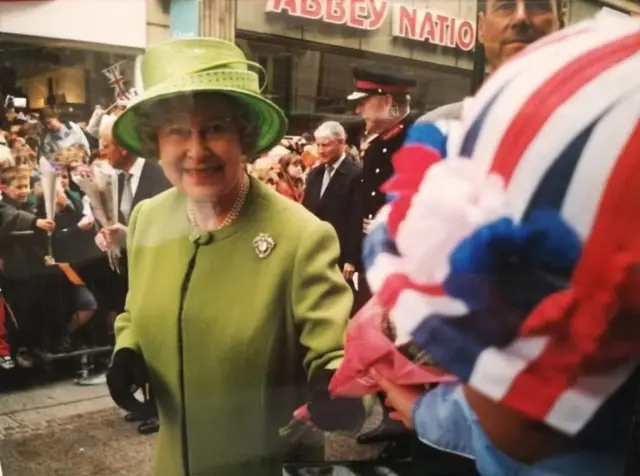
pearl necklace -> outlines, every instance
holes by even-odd
[[[243,176],[243,178],[238,195],[230,211],[222,222],[214,228],[216,230],[220,230],[230,225],[238,216],[246,200],[249,188],[249,180]],[[205,232],[208,230],[203,230],[198,224],[194,207],[193,202],[188,202],[187,207],[187,214],[190,224],[196,233],[201,232]]]

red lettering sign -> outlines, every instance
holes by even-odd
[[[300,14],[302,17],[316,20],[322,18],[323,13],[322,0],[301,0],[301,7]]]
[[[347,10],[345,6],[345,0],[328,0],[325,10],[324,20],[329,23],[340,24],[344,24],[347,20]]]
[[[454,48],[459,48],[465,51],[472,50],[475,44],[475,25],[467,20],[460,19],[441,13],[436,13],[426,9],[412,7],[392,2],[394,0],[267,0],[266,11],[286,14],[291,16],[341,25],[364,30],[379,30],[389,15],[389,11],[392,7],[392,36]]]
[[[450,20],[449,33],[447,41],[447,46],[451,47],[455,47],[456,45],[456,25],[457,19],[455,18],[451,18]]]
[[[446,45],[445,38],[446,32],[449,26],[449,21],[450,23],[451,18],[445,15],[437,14],[436,17],[436,21],[438,25],[438,34],[436,42],[440,45]]]
[[[364,29],[366,24],[365,19],[367,18],[368,12],[367,0],[351,0],[350,5],[350,14],[347,23],[348,26],[356,28]]]
[[[465,51],[469,51],[473,49],[475,42],[475,29],[473,24],[467,20],[463,20],[458,29],[457,39],[457,43],[458,47]]]
[[[423,41],[427,40],[432,43],[435,43],[435,36],[436,38],[435,29],[435,25],[432,16],[430,12],[426,12],[422,17],[420,32],[418,38],[419,40]]]
[[[285,11],[291,15],[298,16],[297,5],[297,0],[269,0],[267,4],[267,11],[277,12],[279,13]]]
[[[459,19],[444,14],[434,13],[426,9],[415,8],[395,3],[393,7],[393,26],[392,31],[393,36],[450,47],[456,47],[466,51],[473,49],[475,42],[475,25],[469,21]]]
[[[390,1],[382,0],[384,1],[369,0],[369,7],[370,17],[368,27],[369,30],[377,30],[383,23],[388,13],[390,5]]]
[[[404,5],[396,5],[394,10],[393,33],[392,31],[393,36],[402,37],[417,40],[416,26],[417,28],[416,13],[414,9],[410,9]]]

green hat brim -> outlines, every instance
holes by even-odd
[[[209,88],[203,87],[186,91],[176,91],[153,95],[143,98],[129,107],[118,117],[113,126],[113,137],[118,144],[136,156],[143,157],[144,153],[140,133],[139,114],[141,109],[169,99],[174,99],[181,96],[189,96],[199,93],[214,93],[223,94],[234,98],[241,102],[255,119],[258,129],[256,143],[252,153],[257,156],[277,145],[286,132],[287,126],[287,120],[282,110],[274,103],[258,94],[248,91],[235,88],[213,86]]]

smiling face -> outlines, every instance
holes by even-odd
[[[5,191],[9,197],[19,203],[26,203],[28,200],[31,192],[30,179],[29,175],[24,170],[23,173],[16,174],[15,178],[8,184]]]
[[[560,26],[559,16],[556,0],[486,0],[486,10],[480,14],[479,33],[480,42],[484,45],[486,57],[489,64],[495,69],[499,67],[507,60],[524,49],[529,44],[557,30]]]
[[[234,113],[240,109],[238,104],[228,97],[217,95],[200,95],[190,100],[176,101],[167,106],[162,116],[162,122],[156,130],[158,153],[161,165],[168,179],[174,186],[183,191],[193,200],[198,201],[214,202],[238,187],[243,173],[244,156],[243,137],[246,128]]]

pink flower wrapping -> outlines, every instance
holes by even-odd
[[[385,328],[388,322],[385,316],[385,312],[374,296],[354,317],[347,328],[344,360],[330,382],[329,390],[334,397],[360,397],[378,392],[380,390],[376,383],[370,376],[372,370],[399,385],[426,385],[434,383],[456,381],[455,377],[447,374],[435,365],[411,362],[393,342]]]

